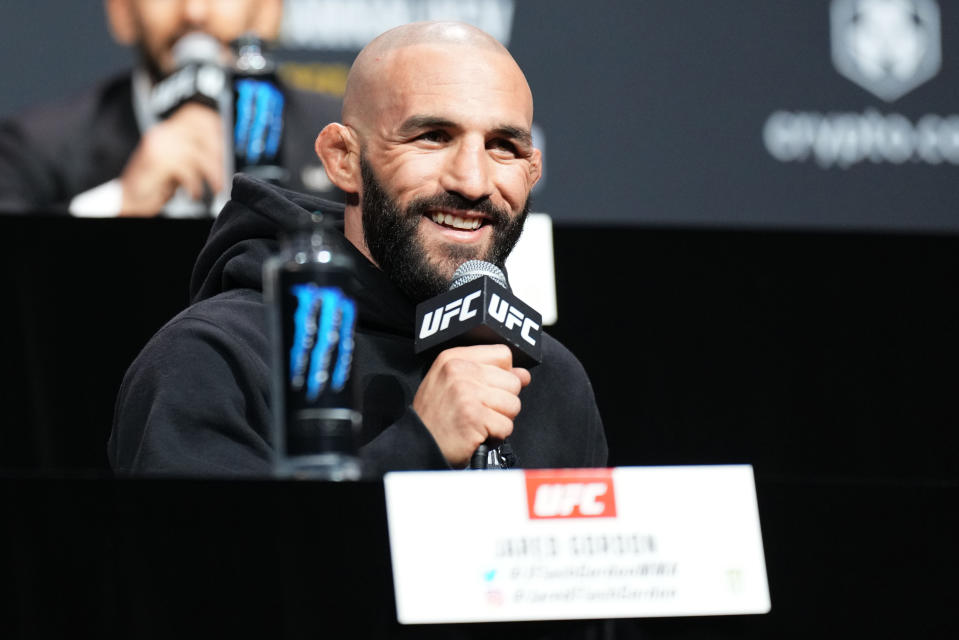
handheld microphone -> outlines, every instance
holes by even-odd
[[[150,112],[156,117],[166,119],[187,103],[198,103],[214,109],[219,113],[225,140],[231,141],[233,131],[233,98],[230,84],[231,72],[223,63],[223,50],[218,40],[209,34],[198,32],[191,32],[180,38],[173,46],[172,53],[176,69],[173,73],[156,83],[149,96],[148,104]],[[194,201],[184,189],[180,188],[164,207],[164,213],[169,217],[179,218],[215,215],[229,198],[230,180],[226,179],[220,193],[215,193],[204,181],[204,196],[202,201]],[[234,158],[229,146],[223,160],[223,175],[229,178],[234,173]]]
[[[176,70],[155,84],[149,96],[149,105],[151,112],[160,118],[167,118],[181,106],[190,102],[198,102],[218,111],[220,100],[228,88],[228,74],[220,60],[220,45],[216,39],[206,33],[192,32],[179,39],[171,48]]]
[[[471,260],[463,263],[454,273],[449,291],[417,305],[416,310],[414,351],[418,354],[462,344],[505,344],[511,349],[514,365],[529,368],[542,362],[542,319],[540,314],[513,295],[502,271],[497,266],[485,261]],[[488,440],[479,446],[470,459],[470,469],[487,469],[490,444]]]

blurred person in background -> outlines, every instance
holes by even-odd
[[[248,34],[269,42],[277,37],[282,13],[282,0],[105,0],[105,10],[111,32],[118,43],[133,47],[137,54],[137,66],[76,96],[45,105],[0,122],[0,212],[69,213],[78,217],[153,216],[193,217],[214,215],[221,204],[210,200],[229,183],[227,155],[232,155],[233,143],[216,108],[188,101],[164,118],[150,111],[149,98],[154,85],[177,69],[174,46],[185,34],[204,33],[215,38],[227,58],[233,41]],[[282,185],[335,198],[335,190],[328,182],[311,180],[311,176],[324,175],[310,143],[320,129],[339,116],[340,98],[282,87],[282,141],[277,162],[283,169]]]

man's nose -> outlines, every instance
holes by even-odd
[[[455,192],[470,200],[478,200],[490,196],[492,192],[491,176],[488,164],[489,158],[483,141],[463,140],[451,150],[451,155],[445,168],[441,185],[447,191]]]

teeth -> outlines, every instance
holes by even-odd
[[[468,230],[474,230],[480,227],[482,223],[482,218],[465,218],[449,214],[445,214],[440,212],[431,214],[431,218],[434,222],[459,229]]]

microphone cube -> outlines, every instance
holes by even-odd
[[[417,354],[448,347],[473,344],[506,344],[512,350],[514,366],[529,367],[542,362],[542,319],[540,314],[489,277],[483,276],[417,305],[414,332],[414,350]]]

